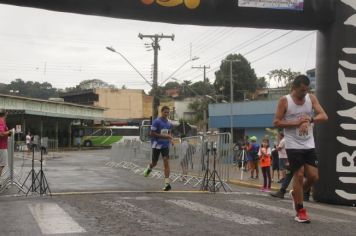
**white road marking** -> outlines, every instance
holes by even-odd
[[[194,211],[204,213],[204,214],[225,220],[228,220],[239,224],[248,225],[269,224],[273,223],[272,222],[258,219],[259,218],[250,217],[242,215],[232,212],[223,210],[198,203],[185,200],[166,200],[166,202],[172,203],[178,206]]]
[[[168,219],[154,213],[155,212],[150,212],[136,206],[128,202],[120,200],[115,200],[114,202],[112,201],[101,201],[101,205],[102,204],[111,208],[111,210],[117,211],[125,217],[128,217],[136,221],[134,222],[142,226],[151,228],[155,228],[159,230],[161,230],[167,227],[168,226],[182,226],[178,223],[174,222],[168,220]]]
[[[329,211],[346,215],[352,216],[356,216],[356,212],[343,209],[339,209],[332,207],[324,205],[321,205],[315,202],[304,202],[303,204],[309,208],[309,207],[311,208]],[[264,196],[269,196],[263,193],[253,192],[228,192],[226,193],[218,193],[218,194],[237,195],[245,195]],[[282,200],[280,201],[287,202],[291,203],[291,200],[287,198],[287,199]]]
[[[119,199],[124,200],[140,200],[144,201],[153,200],[153,198],[151,197],[141,196],[137,196],[139,197],[118,197]]]
[[[32,214],[40,228],[43,234],[61,234],[82,233],[87,231],[83,228],[70,216],[60,207],[54,203],[39,203],[35,204],[27,204]]]
[[[218,194],[235,195],[247,195],[262,196],[266,196],[269,194],[260,192],[255,191],[257,192],[227,192],[215,193]]]
[[[330,212],[342,214],[350,216],[356,217],[356,211],[352,211],[344,209],[339,209],[332,207],[324,205],[322,205],[318,203],[312,203],[304,202],[303,204],[308,207],[321,210],[330,211]]]
[[[258,202],[246,200],[229,200],[230,202],[249,207],[253,207],[259,209],[270,211],[293,217],[296,215],[295,211],[291,209],[287,209],[270,205],[258,203]],[[349,222],[351,221],[328,217],[319,215],[320,214],[310,214],[309,212],[309,216],[310,215],[312,220],[315,220],[328,223],[341,222]]]

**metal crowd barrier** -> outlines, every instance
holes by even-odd
[[[173,144],[170,148],[170,161],[169,161],[171,173],[170,177],[173,182],[180,181],[185,185],[190,185],[194,187],[199,186],[202,182],[205,174],[212,171],[214,160],[217,172],[223,184],[229,188],[228,183],[230,166],[233,162],[232,152],[229,133],[220,133],[203,136],[186,137],[181,139],[174,139]],[[142,142],[138,140],[125,140],[127,141],[114,144],[110,152],[110,161],[106,165],[113,167],[118,167],[128,169],[138,174],[142,174],[147,166],[151,161],[151,146],[150,142]],[[156,178],[163,178],[163,164],[160,160],[158,164],[152,171],[150,176]],[[217,182],[217,185],[222,183]]]
[[[57,152],[58,152],[59,148],[58,150],[58,140],[56,139],[48,139],[47,142],[48,151]]]
[[[21,183],[22,173],[23,175],[23,170],[21,167],[20,171],[15,171],[14,159],[15,143],[14,135],[8,137],[8,148],[7,152],[8,152],[7,162],[7,166],[4,167],[1,178],[0,179],[0,193],[1,193],[13,187],[17,187],[19,189],[19,193],[21,190],[24,194],[25,193],[25,189],[23,187]],[[12,131],[13,131],[14,134],[14,128]]]
[[[28,168],[24,168],[26,162],[30,161],[32,159],[32,155],[34,155],[34,160],[37,164],[40,159],[41,147],[46,155],[42,165],[45,165],[45,159],[55,154],[52,152],[58,152],[58,139],[49,139],[46,137],[41,138],[39,144],[31,146],[36,150],[33,154],[30,149],[29,151],[25,141],[15,141],[15,136],[9,136],[8,139],[8,154],[7,165],[3,170],[2,176],[0,178],[0,193],[4,192],[9,189],[13,187],[17,187],[19,191],[24,193],[28,190],[28,186],[23,183],[23,179]],[[15,166],[15,159],[22,159],[22,163],[17,161]]]

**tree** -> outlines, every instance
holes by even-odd
[[[50,98],[51,97],[58,97],[58,91],[55,87],[54,89],[51,84],[47,82],[41,83],[37,82],[29,81],[26,82],[19,78],[16,79],[10,82],[10,84],[6,85],[1,88],[0,92],[6,94],[15,94],[10,92],[11,90],[12,92],[16,91],[16,95],[33,98],[46,99]]]
[[[216,79],[214,83],[215,90],[223,93],[229,100],[231,96],[230,87],[230,61],[232,61],[232,74],[233,92],[234,96],[233,100],[236,101],[243,100],[248,92],[254,92],[257,87],[257,77],[249,62],[240,54],[230,54],[221,62],[220,69],[215,72]]]
[[[207,79],[207,82],[200,81],[195,83],[191,85],[190,84],[191,92],[194,93],[190,95],[192,96],[202,95],[200,96],[208,95],[213,95],[215,94],[215,90],[213,85]]]
[[[301,74],[300,72],[292,72],[290,68],[288,69],[276,69],[269,72],[268,75],[270,81],[273,80],[277,85],[277,87],[285,87],[290,88],[292,82],[295,77]]]
[[[79,87],[82,90],[96,88],[116,88],[116,86],[108,83],[99,79],[93,79],[89,80],[84,80],[80,82]]]
[[[256,86],[257,84],[257,89],[261,89],[266,88],[268,87],[268,83],[265,77],[260,77],[257,79]]]
[[[180,88],[180,84],[177,82],[169,82],[165,84],[164,88],[165,90],[172,89],[178,89]]]
[[[202,99],[200,100],[196,100],[190,103],[188,106],[189,109],[195,112],[196,116],[195,115],[195,120],[192,120],[191,122],[200,126],[203,126],[204,112],[205,110],[206,112],[208,111],[208,107],[209,101],[206,99]]]
[[[191,81],[184,80],[180,87],[180,91],[179,92],[180,96],[184,98],[184,97],[188,97],[191,93],[191,92],[189,88],[190,88]]]

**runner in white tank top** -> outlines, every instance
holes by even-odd
[[[286,149],[310,149],[315,148],[314,138],[313,133],[313,123],[307,122],[308,127],[306,132],[302,132],[298,127],[290,127],[284,128],[285,141],[286,141],[285,145]],[[310,94],[306,94],[304,104],[298,105],[294,102],[290,94],[286,96],[287,102],[287,110],[285,114],[284,119],[287,121],[299,120],[305,117],[312,117],[312,103],[310,99]]]
[[[292,84],[292,90],[291,94],[280,98],[276,112],[274,122],[274,126],[280,128],[284,128],[285,146],[291,170],[293,173],[293,190],[291,190],[291,195],[293,202],[293,207],[296,211],[295,221],[302,223],[309,223],[310,221],[307,215],[306,210],[303,205],[303,189],[308,190],[319,178],[318,173],[314,139],[313,132],[313,127],[314,123],[319,122],[326,121],[328,118],[325,112],[314,95],[308,94],[310,81],[306,75],[299,75],[294,80]],[[303,184],[305,173],[306,171],[306,180]]]

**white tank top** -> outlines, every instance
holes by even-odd
[[[314,138],[313,133],[313,123],[311,123],[308,128],[308,132],[305,134],[301,134],[298,127],[289,128],[285,128],[284,131],[285,145],[286,149],[310,149],[315,148]],[[291,120],[296,120],[305,115],[312,116],[313,111],[312,110],[312,102],[308,93],[305,97],[305,101],[303,105],[296,105],[291,96],[292,95],[286,95],[288,107],[284,118],[286,121]]]

